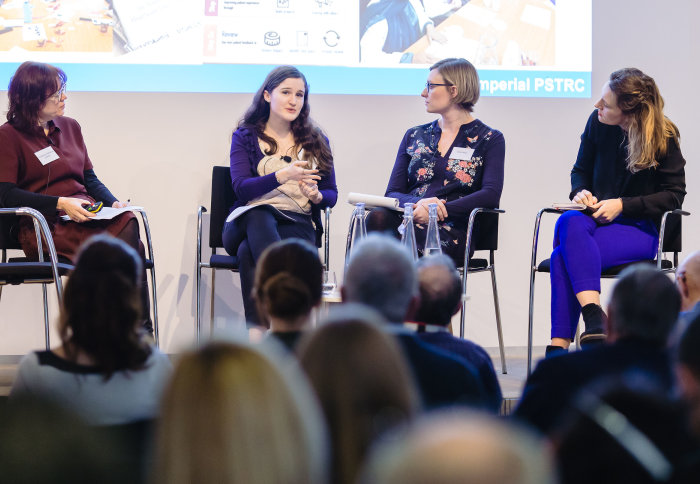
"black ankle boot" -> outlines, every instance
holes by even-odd
[[[604,341],[606,336],[604,332],[604,328],[607,323],[607,316],[600,305],[594,303],[590,303],[582,307],[582,314],[585,326],[585,330],[581,335],[579,344],[584,345],[600,343]]]
[[[552,345],[548,345],[546,348],[545,354],[545,358],[548,358],[556,356],[562,354],[567,354],[568,350],[565,348],[560,346]]]

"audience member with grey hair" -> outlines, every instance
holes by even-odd
[[[680,308],[680,295],[667,275],[646,264],[638,264],[623,271],[614,288],[608,308],[607,343],[582,351],[559,355],[541,361],[527,380],[521,400],[515,412],[516,416],[529,422],[542,431],[548,433],[556,429],[561,413],[570,406],[573,395],[585,385],[603,377],[619,376],[633,370],[642,373],[670,393],[673,387],[673,377],[666,347],[669,335],[673,328]]]
[[[691,320],[700,315],[700,251],[695,251],[686,257],[681,263],[677,269],[675,276],[676,283],[681,297],[681,311],[679,321],[678,334],[682,333]]]
[[[428,408],[457,404],[486,405],[485,391],[475,368],[467,361],[422,342],[411,332],[403,328],[403,322],[410,319],[419,300],[417,278],[413,261],[399,242],[385,235],[371,234],[353,249],[345,275],[344,285],[341,290],[344,302],[362,303],[376,310],[387,319],[386,330],[394,334],[408,362],[423,398],[424,405]]]
[[[462,287],[460,278],[453,260],[444,254],[419,259],[417,266],[420,300],[418,307],[411,321],[405,323],[405,327],[416,330],[418,338],[422,341],[428,343],[467,360],[477,369],[488,398],[488,407],[492,410],[498,412],[502,402],[502,392],[490,356],[482,347],[471,341],[455,337],[449,332],[452,316],[459,312],[462,306]]]
[[[552,459],[543,443],[524,429],[489,416],[471,412],[461,411],[435,413],[421,420],[405,434],[377,446],[367,464],[361,483],[367,484],[555,484]]]

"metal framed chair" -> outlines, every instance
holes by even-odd
[[[498,294],[495,269],[495,252],[498,247],[498,230],[499,214],[505,213],[503,209],[475,208],[470,214],[467,231],[464,262],[458,269],[462,277],[462,307],[460,315],[460,339],[465,337],[466,302],[467,292],[467,274],[490,271],[500,355],[503,374],[507,374]],[[472,246],[475,251],[489,251],[488,259],[469,257]]]
[[[201,328],[201,294],[202,268],[211,269],[210,326],[213,322],[215,307],[215,278],[217,270],[227,270],[238,273],[239,267],[238,257],[225,254],[218,254],[218,249],[223,249],[222,231],[231,206],[235,204],[236,198],[232,186],[229,166],[214,166],[212,172],[208,245],[211,249],[211,254],[208,261],[204,261],[202,256],[203,218],[208,209],[203,206],[198,207],[197,224],[196,255],[196,340],[199,345]],[[329,256],[330,222],[331,208],[326,208],[324,218],[323,263],[325,271],[329,269]]]
[[[686,211],[678,209],[663,213],[659,233],[659,240],[656,258],[652,260],[637,261],[612,267],[603,271],[600,277],[604,279],[614,279],[626,268],[634,264],[641,263],[653,264],[660,270],[667,273],[675,273],[678,265],[678,256],[682,249],[681,217],[691,215]],[[528,322],[528,341],[527,374],[531,374],[533,341],[533,324],[535,277],[537,273],[550,273],[550,258],[537,263],[537,253],[539,233],[542,216],[549,213],[560,215],[565,211],[547,207],[540,210],[536,216],[533,236],[530,271],[529,309]],[[666,258],[666,253],[672,253],[672,261]]]
[[[150,228],[148,221],[147,215],[145,210],[141,208],[134,208],[132,211],[139,214],[144,230],[146,241],[146,257],[144,261],[144,267],[150,273],[151,287],[151,306],[154,334],[154,338],[156,346],[159,346],[159,325],[158,320],[157,293],[154,254]]]
[[[28,207],[20,207],[18,208],[0,208],[0,249],[2,253],[0,265],[0,297],[4,285],[15,285],[37,283],[42,285],[45,338],[46,349],[50,350],[50,326],[48,309],[47,284],[54,283],[59,304],[62,299],[62,282],[61,277],[67,275],[74,268],[71,264],[59,261],[51,233],[45,218],[39,211]],[[11,232],[11,227],[16,225],[20,217],[31,217],[37,238],[37,242],[39,261],[33,261],[26,257],[13,257],[8,259],[7,250],[22,250],[17,237]],[[45,262],[44,257],[43,243],[46,244],[49,260]]]
[[[458,269],[462,278],[462,308],[460,316],[460,338],[464,338],[465,332],[467,281],[468,274],[490,271],[491,276],[500,354],[503,374],[507,373],[505,358],[500,312],[495,270],[495,252],[498,247],[498,215],[506,212],[501,209],[475,208],[470,214],[468,223],[464,262]],[[351,249],[353,237],[353,214],[351,218],[346,241],[345,262],[347,264]],[[489,259],[473,258],[468,258],[472,247],[477,251],[489,251]],[[370,211],[365,210],[365,219]],[[463,270],[466,265],[467,271]]]

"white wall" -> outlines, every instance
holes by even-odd
[[[227,164],[231,130],[250,101],[251,95],[203,94],[69,93],[67,113],[81,122],[88,148],[101,180],[119,197],[147,207],[156,250],[162,346],[171,353],[191,343],[194,333],[194,274],[196,207],[209,204],[211,166]],[[539,208],[566,199],[569,189],[569,172],[577,152],[579,137],[595,100],[482,98],[475,115],[505,134],[507,144],[505,185],[501,206],[509,212],[503,217],[497,263],[505,339],[507,346],[524,346],[527,337],[528,265],[534,217]],[[700,247],[700,189],[698,185],[700,145],[696,132],[699,107],[694,81],[700,78],[700,62],[697,55],[700,40],[691,27],[700,16],[700,5],[693,0],[680,0],[666,3],[649,0],[593,0],[593,91],[596,95],[610,72],[620,67],[635,66],[654,76],[666,100],[667,114],[681,129],[688,193],[684,207],[695,214],[684,226],[685,253]],[[332,217],[331,265],[341,278],[347,225],[352,208],[345,202],[348,191],[383,194],[401,136],[408,127],[431,120],[419,97],[314,95],[312,78],[312,114],[329,134],[335,155],[340,201]],[[40,292],[37,287],[5,287],[0,305],[0,354],[21,354],[43,345]],[[488,276],[478,274],[471,278],[468,335],[485,346],[496,346],[493,311]],[[216,324],[220,326],[238,324],[242,311],[237,276],[218,272]],[[538,285],[535,343],[544,345],[548,334],[549,284],[542,275]],[[551,224],[545,224],[540,246],[546,250],[551,242]],[[204,293],[204,320],[208,322],[208,281]]]

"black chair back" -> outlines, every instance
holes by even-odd
[[[210,248],[223,248],[222,233],[226,218],[228,217],[230,208],[234,205],[236,198],[232,186],[232,181],[230,173],[230,168],[227,166],[214,166],[212,173],[212,181],[210,211],[209,244]]]
[[[472,236],[472,246],[476,251],[483,250],[498,250],[498,230],[499,214],[482,212],[477,215],[475,220],[474,229]]]
[[[0,216],[0,250],[13,249],[22,249],[18,239],[19,221],[19,217],[14,215],[7,215],[3,216]]]
[[[674,213],[670,213],[667,217],[666,221],[664,241],[662,248],[663,252],[682,252],[682,215]]]

